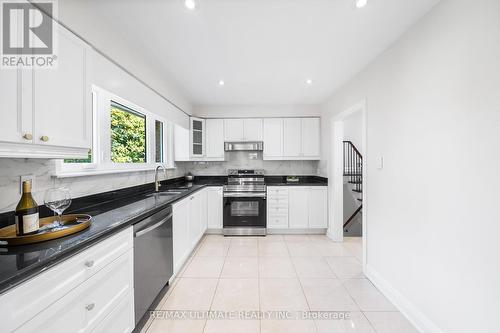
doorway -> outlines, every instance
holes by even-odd
[[[362,247],[363,261],[363,270],[366,266],[368,229],[367,224],[367,207],[366,192],[367,188],[366,169],[366,154],[367,150],[366,137],[366,101],[361,101],[336,116],[331,120],[330,127],[331,131],[328,174],[331,180],[329,201],[330,221],[328,232],[329,237],[335,241],[344,242],[344,237],[349,240],[361,238],[360,243]],[[354,236],[360,238],[350,238]]]

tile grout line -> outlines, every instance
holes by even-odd
[[[224,261],[220,271],[217,279],[217,283],[213,294],[212,297],[208,311],[209,313],[212,309],[213,305],[219,286],[223,270],[226,263],[227,258],[229,249],[229,246],[226,252],[226,256],[224,256]],[[207,326],[208,320],[207,318],[205,321],[205,323],[201,332],[205,332]]]
[[[306,295],[300,278],[290,252],[288,248],[288,243],[285,241],[287,249],[289,253],[290,257],[290,261],[291,261],[300,286],[308,307],[309,309],[309,313],[313,312],[312,311],[312,310]],[[319,333],[319,330],[315,320],[312,320],[316,332]]]

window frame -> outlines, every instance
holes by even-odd
[[[175,125],[166,119],[135,104],[115,94],[93,85],[92,88],[92,107],[93,129],[92,152],[92,163],[65,163],[64,160],[56,160],[56,167],[55,176],[59,178],[116,173],[145,171],[154,170],[157,166],[161,165],[168,169],[175,169],[174,156],[173,129]],[[121,105],[130,110],[145,116],[146,124],[146,163],[115,163],[111,161],[111,102]],[[163,125],[163,162],[156,163],[156,143],[155,122],[160,121]]]

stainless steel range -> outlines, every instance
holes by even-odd
[[[240,236],[253,235],[266,235],[266,186],[264,180],[264,170],[236,170],[230,169],[228,172],[228,181],[223,190],[224,201],[223,208],[223,229],[224,235],[236,235]]]

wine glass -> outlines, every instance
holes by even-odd
[[[61,215],[71,204],[71,198],[70,191],[66,188],[62,187],[60,188],[56,188],[47,190],[44,200],[45,205],[50,209],[56,214],[58,215],[58,220],[53,223],[54,227],[61,227],[62,225]]]

